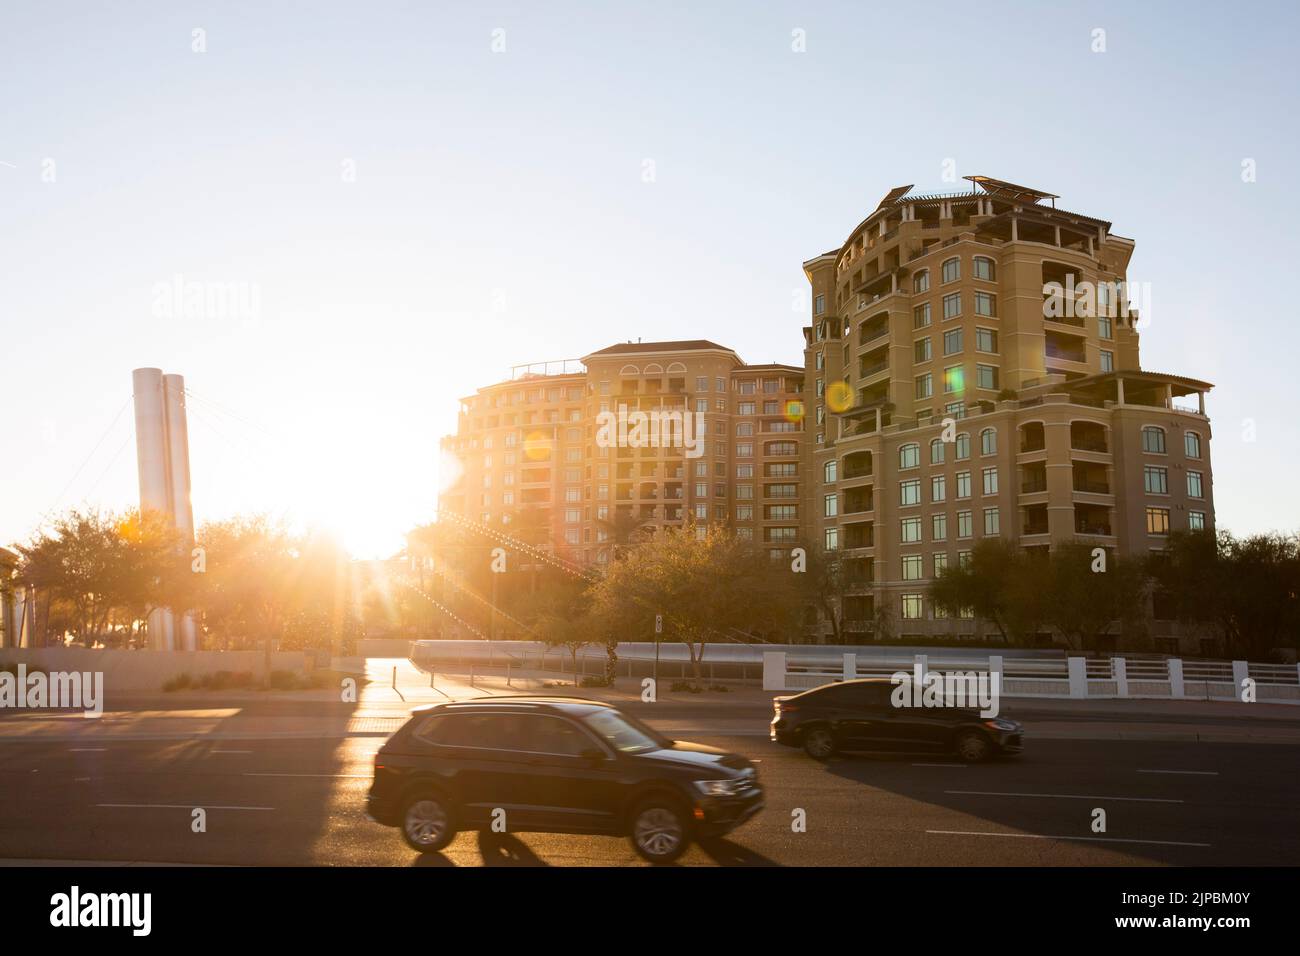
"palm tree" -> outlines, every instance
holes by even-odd
[[[619,561],[631,546],[640,542],[647,523],[634,512],[616,509],[610,518],[599,520],[599,524],[604,528],[613,544],[614,558]]]

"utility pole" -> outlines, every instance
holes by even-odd
[[[662,633],[662,614],[656,614],[655,621],[655,650],[654,679],[655,693],[657,696],[657,676],[660,652],[660,636]]]

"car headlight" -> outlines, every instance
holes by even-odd
[[[999,718],[994,718],[984,722],[986,726],[1003,731],[1015,731],[1020,729],[1020,725],[1013,721]]]
[[[714,780],[703,780],[694,782],[696,787],[703,793],[710,796],[728,796],[737,794],[744,788],[745,781],[737,779],[716,779]]]

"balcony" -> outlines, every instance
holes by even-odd
[[[1082,421],[1071,422],[1070,430],[1071,448],[1077,450],[1104,453],[1108,453],[1107,429],[1098,423]]]
[[[1019,431],[1019,453],[1027,453],[1045,450],[1045,432],[1042,422],[1033,422],[1020,426]]]

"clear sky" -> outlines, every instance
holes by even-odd
[[[1059,206],[1107,219],[1138,244],[1129,279],[1151,283],[1143,366],[1210,380],[1217,522],[1238,532],[1300,527],[1295,384],[1300,358],[1293,290],[1297,268],[1297,15],[1295,3],[576,3],[94,3],[46,1],[0,6],[0,375],[5,391],[5,463],[0,506],[0,544],[24,540],[50,510],[85,503],[120,509],[138,501],[130,414],[131,369],[154,365],[187,377],[196,519],[259,511],[335,527],[361,556],[399,547],[403,531],[435,510],[439,436],[453,429],[458,397],[506,376],[511,364],[575,357],[627,338],[712,338],[753,362],[801,362],[803,260],[837,246],[893,185],[950,192],[943,165],[1060,193]],[[256,310],[186,309],[156,291],[177,280],[240,292]],[[1242,182],[1245,159],[1255,161],[1256,182]],[[1105,52],[1093,52],[1095,29],[1105,29]]]

